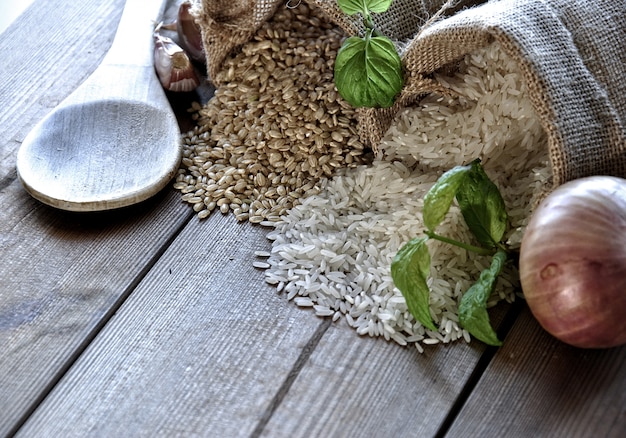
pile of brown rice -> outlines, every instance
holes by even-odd
[[[331,177],[336,170],[364,163],[364,148],[358,137],[355,110],[340,97],[335,89],[333,75],[334,59],[344,37],[340,29],[323,21],[301,1],[297,7],[279,9],[273,18],[262,26],[251,41],[243,45],[241,51],[228,58],[214,81],[218,84],[214,97],[203,107],[195,105],[196,128],[183,136],[183,159],[174,186],[183,193],[183,200],[191,204],[200,218],[206,218],[216,207],[223,213],[233,212],[237,219],[258,223],[264,220],[275,220],[302,197],[318,192],[317,182],[323,177]]]
[[[421,352],[424,344],[444,343],[462,339],[470,341],[468,333],[459,327],[457,307],[461,296],[478,277],[480,271],[488,266],[490,260],[440,242],[430,241],[432,264],[430,281],[432,317],[440,329],[435,332],[427,330],[413,319],[400,292],[394,286],[390,274],[390,264],[398,249],[407,241],[422,234],[422,200],[426,192],[442,173],[454,166],[467,163],[478,157],[482,158],[486,172],[499,187],[507,205],[512,227],[506,238],[512,246],[518,246],[532,206],[539,195],[550,183],[546,138],[527,96],[527,90],[516,64],[495,43],[465,58],[459,72],[452,77],[438,76],[438,80],[458,93],[461,97],[451,98],[432,95],[422,100],[418,106],[402,111],[386,135],[374,163],[351,169],[341,168],[335,176],[322,180],[320,193],[301,198],[300,203],[284,213],[278,222],[262,221],[264,225],[273,228],[267,235],[273,242],[270,254],[258,253],[262,259],[255,262],[255,266],[265,269],[266,280],[299,306],[313,309],[316,314],[336,320],[342,317],[361,335],[380,336],[402,345],[413,344]],[[472,241],[457,207],[454,206],[437,232],[464,241]],[[518,285],[517,273],[507,270],[488,305],[493,305],[502,300],[513,301]]]

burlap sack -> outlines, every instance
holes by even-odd
[[[394,0],[392,8],[374,19],[383,32],[394,40],[400,51],[405,71],[405,86],[393,107],[388,109],[362,109],[358,126],[363,140],[375,148],[388,128],[398,110],[419,100],[424,94],[432,91],[445,92],[432,78],[433,71],[449,66],[466,54],[497,40],[510,57],[517,61],[528,84],[530,98],[548,135],[549,150],[555,186],[572,179],[590,175],[609,174],[626,178],[626,0],[503,0],[484,3],[480,1]],[[214,76],[226,56],[249,39],[262,23],[272,16],[277,7],[289,6],[284,0],[204,0],[196,15],[202,28],[210,76]],[[350,34],[358,33],[363,29],[359,18],[350,19],[339,12],[335,0],[288,0],[306,2],[322,9],[326,17]]]

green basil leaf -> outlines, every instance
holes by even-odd
[[[425,327],[432,330],[436,330],[430,314],[430,309],[429,298],[430,292],[427,283],[427,279],[430,272],[430,255],[426,243],[427,237],[413,239],[407,243],[399,250],[391,264],[391,274],[395,285],[402,293],[405,298],[408,309],[415,319]]]
[[[434,231],[436,227],[440,224],[449,210],[459,188],[462,185],[466,175],[471,170],[471,165],[466,166],[457,166],[449,170],[442,175],[426,194],[424,198],[423,217],[424,224],[430,231]]]
[[[502,250],[498,250],[494,256],[491,265],[481,273],[478,280],[463,296],[459,305],[459,321],[462,327],[467,330],[470,334],[488,345],[498,346],[502,345],[495,332],[491,326],[486,306],[487,300],[494,290],[497,279],[500,274],[507,259],[507,254]]]
[[[478,160],[471,163],[471,169],[467,174],[463,184],[459,188],[456,194],[456,198],[466,223],[471,231],[482,245],[492,248],[501,240],[505,232],[508,218],[504,201],[497,187],[489,178],[484,171]]]
[[[387,11],[391,5],[393,0],[363,0],[367,8],[371,12],[378,13],[382,13]]]
[[[334,74],[335,84],[341,96],[349,103],[355,107],[389,107],[393,104],[395,97],[400,91],[403,85],[402,66],[400,58],[391,40],[383,36],[371,37],[371,30],[365,38],[353,37],[346,39],[336,56]]]
[[[338,0],[338,4],[341,10],[348,15],[352,15],[361,12],[363,16],[367,16],[369,12],[381,13],[388,10],[393,0]]]

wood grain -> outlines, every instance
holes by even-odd
[[[485,350],[484,345],[459,343],[427,347],[422,355],[413,348],[403,348],[380,339],[360,338],[345,324],[331,325],[283,401],[264,429],[262,436],[272,437],[355,436],[387,436],[394,437],[409,436],[422,437],[435,436]]]
[[[248,436],[271,404],[275,394],[289,376],[301,353],[324,321],[287,303],[285,298],[264,282],[262,272],[252,267],[255,250],[269,248],[263,229],[245,224],[236,224],[232,215],[222,216],[218,213],[202,223],[193,219],[107,325],[21,430],[18,436],[152,436],[157,435]]]
[[[33,407],[71,363],[138,281],[166,246],[177,229],[189,219],[191,214],[188,208],[180,203],[179,194],[169,191],[144,204],[107,214],[85,216],[61,213],[33,201],[15,181],[2,192],[1,201],[12,208],[0,211],[0,234],[2,291],[0,297],[0,435],[9,430]]]
[[[626,432],[626,346],[603,350],[585,350],[571,347],[558,341],[542,330],[525,305],[503,347],[499,350],[449,431],[449,437],[485,436],[532,437],[623,437]]]
[[[485,349],[480,343],[429,349],[425,354],[378,339],[360,338],[344,324],[333,325],[294,305],[264,283],[262,272],[253,269],[254,251],[270,249],[263,229],[245,224],[235,224],[233,217],[214,214],[203,222],[192,220],[93,342],[20,431],[19,436],[83,436],[90,433],[103,436],[172,434],[214,436],[357,436],[365,429],[374,436],[415,431],[422,436],[433,436],[443,422]]]
[[[169,188],[153,199],[137,206],[108,213],[84,215],[66,213],[46,207],[31,198],[16,180],[15,157],[20,138],[52,104],[66,95],[99,63],[109,46],[123,2],[94,1],[85,6],[82,2],[38,1],[5,33],[0,41],[3,53],[11,54],[2,64],[0,129],[3,133],[0,190],[0,279],[0,435],[4,436],[21,421],[56,382],[122,300],[126,297],[178,230],[192,216],[189,208],[181,204],[179,195]],[[41,26],[40,23],[56,23],[56,26]]]

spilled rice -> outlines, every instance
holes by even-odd
[[[357,113],[337,95],[333,80],[333,62],[344,35],[336,28],[328,25],[302,2],[297,7],[280,9],[237,54],[228,59],[218,77],[216,94],[206,106],[194,108],[197,127],[183,136],[184,157],[174,185],[202,219],[217,209],[243,220],[266,225],[272,245],[271,252],[258,251],[252,266],[265,270],[265,280],[297,305],[334,320],[343,318],[361,335],[377,336],[422,350],[424,345],[471,339],[459,326],[457,308],[460,298],[490,261],[453,246],[430,240],[431,266],[431,313],[439,331],[426,330],[409,315],[403,295],[394,287],[390,274],[390,263],[401,245],[422,233],[422,199],[442,172],[481,157],[486,172],[502,191],[510,218],[509,245],[518,246],[533,205],[551,182],[546,138],[527,96],[527,90],[517,66],[495,43],[464,58],[456,75],[436,78],[459,95],[453,98],[432,94],[413,107],[401,111],[379,146],[374,162],[368,162],[357,134]],[[458,210],[454,206],[437,232],[463,241],[471,239]],[[489,304],[513,300],[517,289],[517,273],[505,271]]]
[[[527,96],[526,86],[515,63],[495,43],[465,57],[459,72],[453,77],[437,77],[461,96],[453,98],[430,95],[414,107],[401,111],[387,133],[372,164],[350,169],[343,168],[332,178],[324,179],[319,193],[301,199],[299,204],[285,212],[278,222],[263,221],[272,230],[267,234],[273,245],[269,254],[260,253],[255,265],[265,269],[265,280],[297,305],[334,320],[342,318],[361,335],[380,336],[403,345],[412,344],[421,352],[424,344],[445,343],[462,339],[469,342],[469,334],[459,326],[457,306],[462,295],[489,264],[489,260],[456,247],[432,240],[428,243],[431,254],[431,313],[439,329],[435,332],[427,330],[410,315],[403,297],[393,284],[390,274],[390,264],[398,249],[409,240],[422,234],[422,200],[427,191],[441,174],[455,165],[465,164],[480,156],[486,172],[501,190],[510,218],[511,230],[506,237],[513,247],[518,246],[532,206],[550,183],[546,138]],[[457,208],[453,207],[437,232],[462,241],[470,241],[471,237]],[[495,305],[499,300],[513,301],[517,285],[517,273],[508,270],[500,281],[488,305]]]

